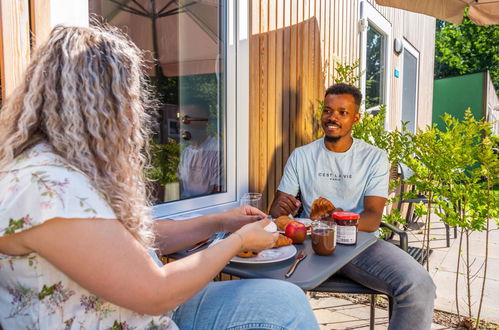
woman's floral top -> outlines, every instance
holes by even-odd
[[[18,257],[0,254],[0,324],[3,329],[168,329],[178,329],[168,315],[164,315],[156,317],[140,314],[105,301],[84,289],[35,252],[30,254]],[[53,153],[49,144],[41,143],[22,154],[8,168],[0,170],[0,236],[21,232],[53,218],[96,218],[111,219],[105,221],[117,221],[114,213],[108,204],[92,185],[84,174],[71,166],[62,158]]]

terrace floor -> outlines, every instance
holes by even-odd
[[[447,312],[456,313],[455,287],[457,258],[459,254],[459,234],[455,240],[451,229],[450,247],[446,247],[445,228],[442,222],[435,216],[431,223],[430,247],[433,251],[429,258],[430,272],[437,287],[437,297],[435,303],[435,309]],[[369,329],[370,305],[355,303],[349,300],[323,295],[318,295],[309,298],[312,306],[322,329]],[[489,260],[481,315],[482,319],[499,325],[499,271],[499,231],[495,222],[491,220],[491,229],[489,235]],[[475,317],[478,306],[478,299],[481,289],[483,278],[483,265],[485,258],[485,232],[476,232],[470,235],[469,243],[470,247],[469,259],[472,264],[471,271],[472,275],[479,271],[475,280],[471,283],[472,303],[472,309]],[[416,226],[408,230],[410,246],[421,247],[421,242],[423,238],[422,229]],[[388,314],[386,309],[376,308],[376,329],[386,329],[388,325]],[[466,293],[466,286],[464,277],[460,276],[459,282],[460,310],[461,314],[466,313],[468,309],[465,301]],[[450,328],[433,323],[432,329],[448,329]],[[465,239],[464,238],[461,250],[466,250]],[[464,274],[465,268],[460,266],[460,274]]]

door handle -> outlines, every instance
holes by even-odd
[[[196,117],[192,117],[188,115],[186,115],[182,117],[182,123],[187,125],[194,121],[208,121],[208,118]]]

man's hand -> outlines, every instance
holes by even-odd
[[[273,202],[270,210],[270,214],[275,218],[284,215],[288,215],[290,214],[295,215],[299,209],[301,205],[300,201],[297,200],[293,195],[287,194],[278,190],[276,193],[276,196]]]
[[[267,215],[258,209],[254,207],[247,205],[243,205],[226,211],[219,214],[221,226],[220,227],[222,231],[226,231],[233,232],[237,230],[243,226],[249,223],[265,218]]]

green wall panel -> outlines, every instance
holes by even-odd
[[[440,79],[434,81],[433,107],[432,118],[432,122],[437,124],[440,129],[444,129],[444,124],[441,117],[444,113],[448,113],[457,118],[463,119],[464,111],[469,107],[477,120],[483,118],[484,90],[484,80],[485,72],[477,73]]]

